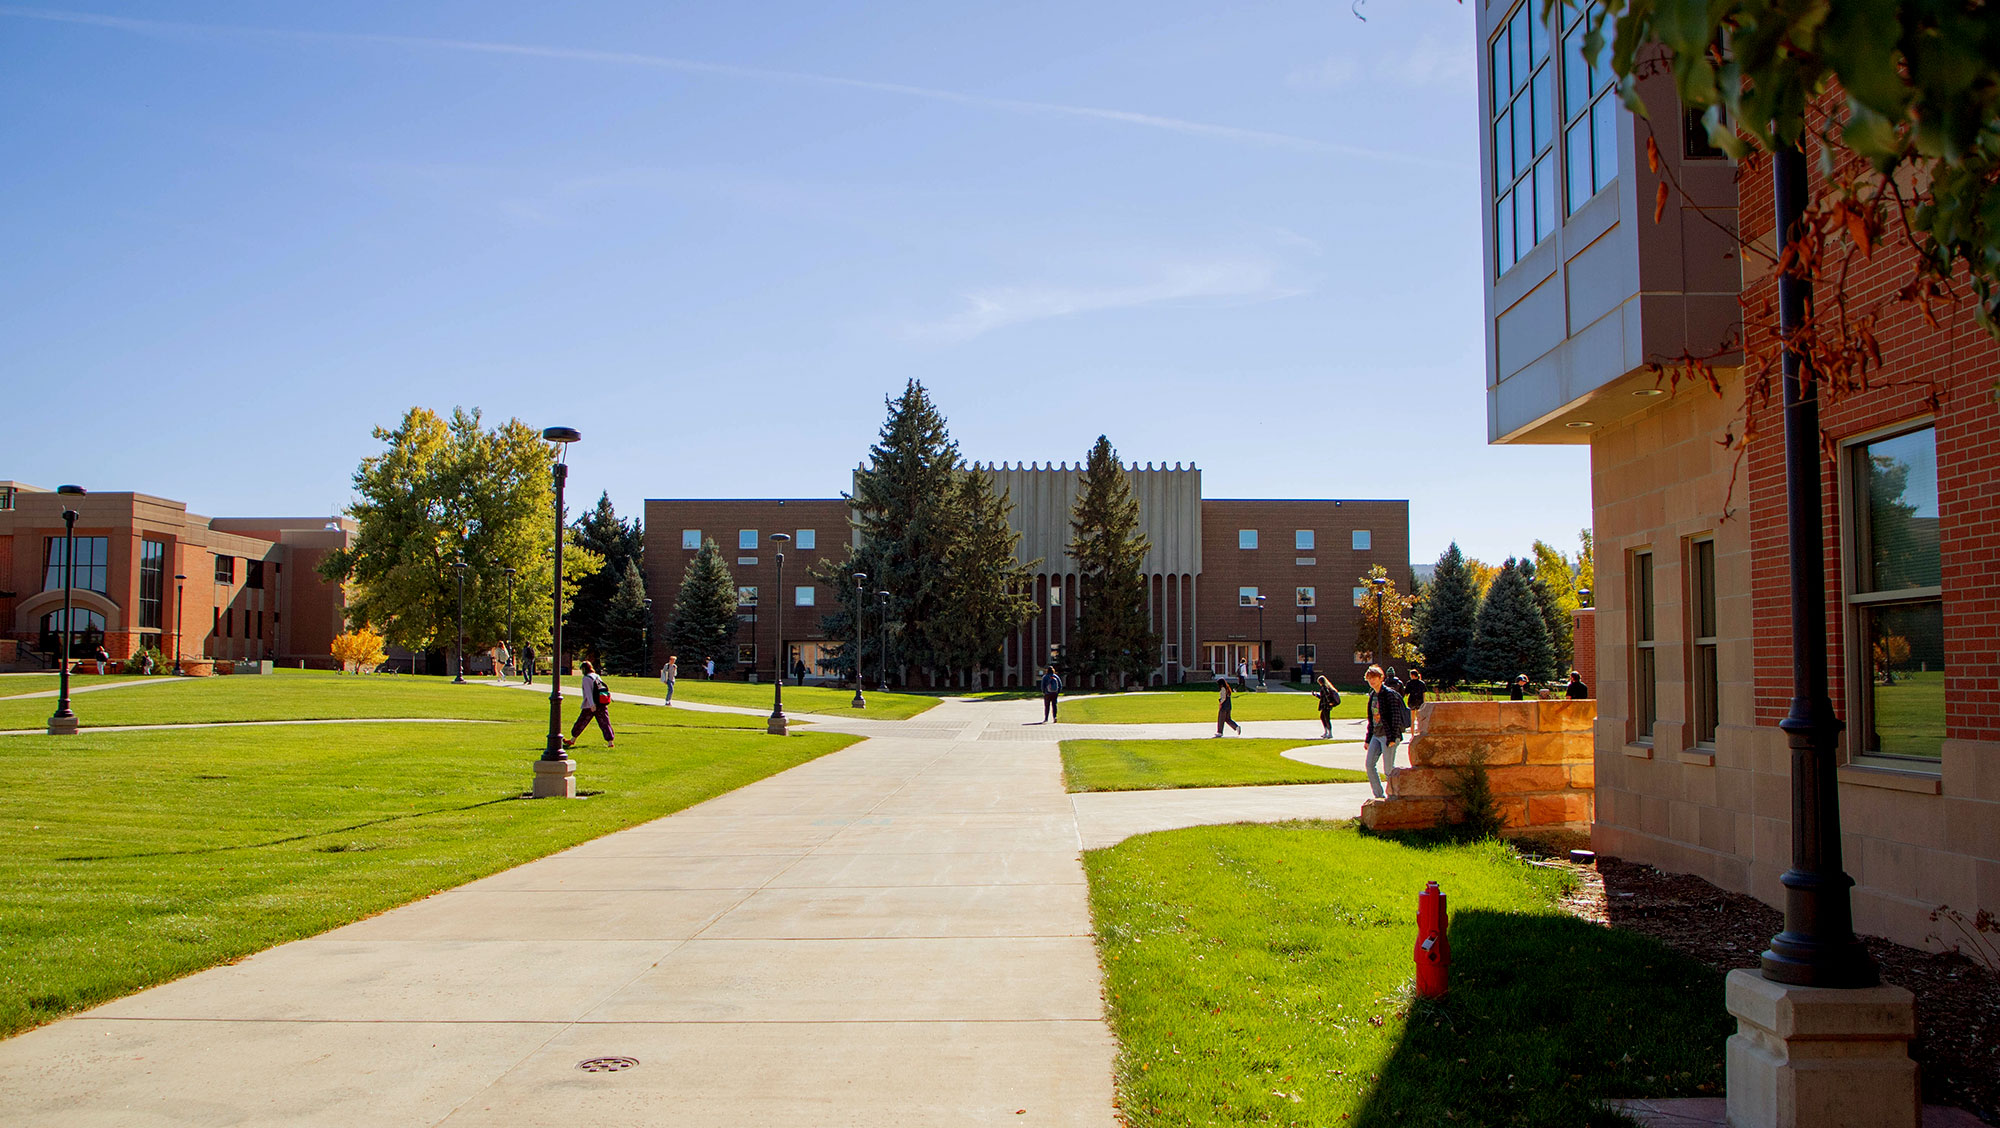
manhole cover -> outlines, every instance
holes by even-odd
[[[617,1072],[640,1064],[636,1058],[616,1056],[587,1059],[578,1063],[577,1068],[587,1072]]]

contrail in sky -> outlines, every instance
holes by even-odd
[[[1458,168],[1455,164],[1426,157],[1341,144],[1285,133],[1214,124],[1130,111],[998,97],[898,83],[729,64],[649,54],[486,41],[360,33],[276,29],[164,21],[0,5],[0,16],[92,26],[157,37],[257,38],[444,51],[629,66],[768,82],[834,87],[1001,110],[1098,120],[1218,139],[1427,167]]]

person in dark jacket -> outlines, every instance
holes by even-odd
[[[1214,736],[1219,739],[1223,734],[1223,729],[1225,725],[1241,737],[1242,733],[1240,725],[1233,721],[1232,713],[1234,692],[1225,676],[1218,673],[1216,680],[1219,695],[1218,702],[1217,728]]]
[[[1047,666],[1040,681],[1044,707],[1044,715],[1042,723],[1047,723],[1058,719],[1059,707],[1059,693],[1062,686],[1062,679],[1052,666]]]
[[[1337,689],[1325,675],[1319,675],[1316,680],[1319,717],[1323,728],[1323,739],[1332,739],[1331,718],[1331,711],[1340,704],[1340,695]]]
[[[1514,701],[1524,700],[1530,679],[1527,674],[1523,673],[1518,675],[1514,682],[1509,685],[1509,700]]]
[[[1365,768],[1369,783],[1376,798],[1386,798],[1383,777],[1378,774],[1378,760],[1383,773],[1393,773],[1396,750],[1408,725],[1409,714],[1401,695],[1386,686],[1384,671],[1380,666],[1370,665],[1365,675],[1370,691],[1367,717]]]
[[[1409,732],[1413,736],[1419,734],[1420,728],[1418,713],[1425,701],[1428,689],[1420,670],[1412,669],[1402,691],[1410,716]]]
[[[1565,690],[1566,698],[1573,700],[1581,700],[1590,698],[1590,688],[1584,683],[1578,671],[1572,670],[1569,674],[1569,680]]]

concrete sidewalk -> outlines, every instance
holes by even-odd
[[[404,1125],[1117,1125],[1111,1081],[1115,1044],[1105,1023],[1079,850],[1146,830],[1248,818],[1347,817],[1363,784],[1068,796],[1061,785],[1057,738],[1191,735],[1202,726],[1029,725],[1039,702],[947,702],[911,721],[844,718],[818,727],[867,733],[867,741],[673,815],[307,940],[282,946],[0,1042],[0,1125],[25,1126]],[[586,1072],[578,1063],[610,1056],[638,1061],[622,1071]]]

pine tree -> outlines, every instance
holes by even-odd
[[[977,470],[960,471],[957,506],[964,532],[955,539],[947,562],[948,588],[957,594],[936,634],[941,650],[940,668],[947,671],[999,671],[1003,665],[1005,639],[1037,612],[1032,593],[1032,575],[1015,556],[1021,535],[1010,525],[1011,501],[996,491],[990,478]]]
[[[1461,683],[1468,678],[1468,654],[1474,635],[1480,600],[1472,574],[1459,547],[1453,542],[1438,559],[1432,579],[1426,587],[1418,636],[1427,680],[1434,685],[1449,686]]]
[[[1144,562],[1151,543],[1139,529],[1140,510],[1126,473],[1107,437],[1100,435],[1085,461],[1080,487],[1071,515],[1072,538],[1065,550],[1079,567],[1079,619],[1067,653],[1068,663],[1076,675],[1115,675],[1121,688],[1128,677],[1143,678],[1159,664],[1161,640],[1149,623]]]
[[[735,580],[713,538],[706,538],[685,572],[666,633],[671,647],[685,670],[699,669],[706,658],[713,658],[719,670],[734,666],[736,661],[735,642],[738,626],[738,591]]]
[[[604,563],[600,569],[582,577],[575,599],[569,604],[565,621],[565,643],[574,653],[595,657],[602,663],[611,661],[611,654],[624,644],[611,638],[610,606],[624,580],[627,563],[639,561],[643,551],[643,531],[638,521],[626,521],[618,517],[606,493],[602,493],[595,506],[572,523],[574,542],[596,553]],[[640,598],[644,598],[642,572]]]
[[[1489,681],[1510,681],[1523,672],[1536,682],[1551,680],[1553,673],[1553,650],[1544,620],[1526,575],[1511,556],[1501,567],[1478,614],[1468,662],[1472,676]]]
[[[1521,559],[1518,566],[1528,580],[1530,591],[1547,628],[1555,671],[1560,674],[1570,668],[1573,651],[1573,636],[1571,619],[1556,590],[1556,585],[1564,583],[1570,578],[1565,564],[1557,570],[1539,569],[1533,559]],[[1553,583],[1546,577],[1557,576]]]
[[[647,614],[643,579],[637,561],[628,559],[618,585],[606,606],[603,617],[600,655],[605,669],[611,672],[630,675],[646,675],[650,662],[646,649]]]

